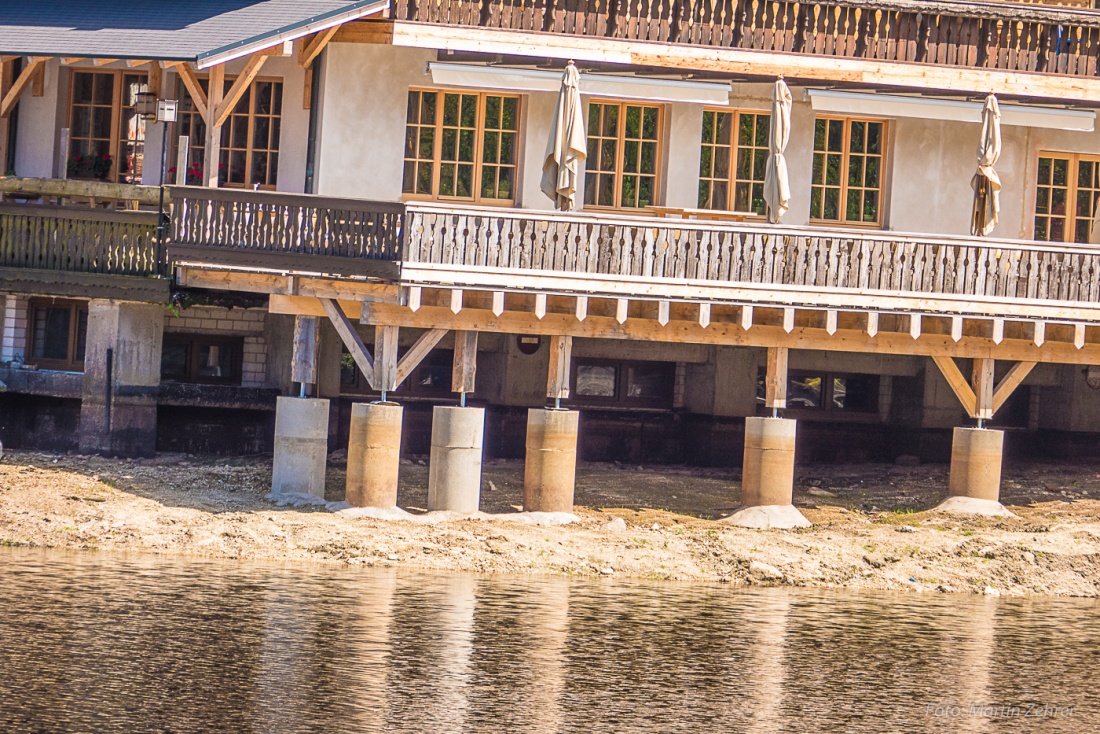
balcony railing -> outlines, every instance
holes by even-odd
[[[1100,15],[1090,10],[999,3],[899,0],[827,0],[816,2],[749,0],[397,0],[393,10],[395,20],[620,39],[829,56],[888,62],[911,62],[1006,71],[1040,72],[1073,76],[1096,76],[1100,37]]]

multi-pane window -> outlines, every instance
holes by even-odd
[[[660,107],[626,103],[594,102],[589,104],[585,192],[585,205],[618,208],[640,208],[656,204],[658,193]]]
[[[87,71],[73,69],[72,74],[69,117],[69,143],[67,172],[70,177],[98,179],[140,184],[143,165],[145,122],[135,109],[138,94],[148,89],[146,74],[107,70]]]
[[[876,375],[860,374],[841,374],[798,372],[791,372],[788,377],[787,392],[787,408],[791,410],[807,409],[864,413],[873,413],[879,410],[880,377]],[[757,387],[757,407],[764,410],[766,392],[764,370],[758,372]]]
[[[162,348],[161,379],[182,382],[240,385],[242,375],[244,338],[240,337],[222,337],[192,334],[169,334],[164,337]]]
[[[29,362],[42,368],[76,371],[82,371],[85,355],[88,312],[87,302],[55,300],[35,300],[30,303],[29,314],[30,335]]]
[[[249,87],[234,106],[222,129],[219,162],[219,184],[231,187],[257,187],[272,190],[277,184],[283,86],[282,82],[268,79],[256,79]],[[197,110],[185,86],[180,82],[177,92],[179,100],[178,135],[189,135],[189,156],[187,183],[201,184],[205,163],[206,124]],[[234,80],[226,77],[223,91],[228,92]],[[208,78],[199,80],[202,89],[208,92]]]
[[[703,117],[698,207],[705,209],[726,210],[763,216],[767,212],[764,197],[764,181],[768,154],[769,114],[720,110],[704,110]]]
[[[1100,157],[1063,153],[1041,153],[1038,162],[1034,237],[1038,240],[1085,243],[1089,242],[1093,218],[1100,193]]]
[[[885,123],[881,121],[844,118],[817,118],[815,125],[814,150],[810,213],[811,219],[831,222],[877,224],[881,223],[884,154],[885,148]]]
[[[586,404],[646,408],[667,408],[672,406],[675,381],[675,362],[619,361],[596,359],[575,360],[573,367],[573,402]]]
[[[404,157],[403,194],[444,199],[457,199],[488,203],[513,203],[515,196],[516,168],[518,136],[519,97],[493,94],[412,90],[408,99],[406,137]]]

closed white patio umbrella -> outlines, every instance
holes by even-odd
[[[769,155],[766,165],[764,185],[764,198],[767,205],[769,222],[778,223],[785,212],[789,209],[790,199],[790,187],[786,160],[784,154],[790,137],[792,96],[790,90],[780,77],[775,83],[773,89],[769,130]]]
[[[580,162],[586,158],[586,136],[584,126],[584,115],[579,92],[579,74],[573,62],[569,61],[563,76],[543,168],[542,191],[555,202],[555,207],[563,212],[575,209]]]
[[[981,138],[977,149],[978,167],[971,183],[974,193],[971,233],[976,236],[987,236],[992,232],[998,221],[999,209],[999,192],[1002,188],[1000,179],[994,168],[1000,156],[1002,147],[1000,120],[1001,116],[996,97],[990,93],[986,98],[982,116]]]

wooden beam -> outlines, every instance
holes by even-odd
[[[225,122],[240,99],[258,74],[268,56],[257,54],[250,57],[245,67],[238,76],[217,107],[213,115],[214,125],[220,129]],[[220,67],[224,70],[224,66]]]
[[[397,387],[397,375],[399,340],[399,327],[387,325],[375,327],[375,365],[374,380],[371,386],[383,393],[393,392]]]
[[[698,321],[700,326],[704,329],[708,327],[711,321],[711,304],[703,302],[699,304]]]
[[[181,63],[177,68],[177,72],[187,91],[190,96],[195,107],[201,118],[205,121],[209,120],[208,107],[208,101],[206,93],[203,91],[194,69],[189,63]]]
[[[391,44],[394,36],[394,23],[391,21],[371,20],[344,23],[331,40],[332,42],[347,43]]]
[[[361,372],[367,380],[373,390],[375,387],[375,368],[373,359],[354,326],[337,301],[331,299],[323,298],[318,299],[326,314]]]
[[[452,391],[460,393],[472,393],[475,389],[476,367],[476,357],[478,337],[478,331],[460,331],[455,333],[455,342],[452,379]]]
[[[395,373],[395,389],[401,385],[404,381],[448,332],[444,329],[429,329],[423,333],[413,345],[398,362]]]
[[[993,405],[995,360],[988,358],[980,358],[973,361],[971,385],[975,398],[975,411],[972,417],[982,420],[988,420],[992,419],[994,411]]]
[[[105,66],[114,63],[118,62],[118,59],[104,58],[98,58],[93,61],[95,66]]]
[[[23,93],[32,81],[39,67],[44,66],[46,58],[42,57],[30,57],[18,76],[6,90],[0,103],[0,118],[7,118]]]
[[[343,24],[331,27],[316,34],[308,41],[303,40],[299,52],[298,65],[303,69],[309,68],[313,62],[320,54],[341,28]]]
[[[970,417],[976,418],[976,396],[970,385],[965,378],[952,357],[943,355],[933,355],[932,359],[961,403],[964,409]]]
[[[0,117],[0,174],[7,174],[6,169],[8,158],[10,119],[6,117]],[[3,57],[0,61],[0,100],[6,95],[6,90],[11,87],[14,77],[14,58]]]
[[[135,68],[143,66],[149,64],[151,64],[151,60],[137,60],[131,59],[126,61],[127,67],[131,68]],[[154,65],[159,67],[159,64],[153,64]]]
[[[577,296],[575,304],[575,315],[577,320],[583,322],[587,316],[588,310],[588,296]]]
[[[492,309],[494,314],[499,315],[503,313],[505,308],[505,293],[502,291],[494,291],[492,297]]]
[[[997,385],[993,392],[992,401],[992,407],[994,414],[999,410],[1016,389],[1031,372],[1037,363],[1020,361],[1013,365]]]
[[[293,341],[292,374],[292,381],[305,385],[314,385],[317,381],[317,358],[320,336],[319,321],[317,317],[300,315],[295,318]]]
[[[31,89],[32,96],[40,98],[44,96],[45,84],[45,78],[46,64],[39,64],[36,68],[32,78]]]
[[[156,96],[158,99],[162,97],[163,79],[163,71],[159,64],[151,63],[147,71],[147,82],[148,92]]]
[[[717,73],[738,76],[795,78],[902,88],[912,88],[984,94],[995,88],[999,95],[1034,97],[1087,102],[1100,97],[1100,78],[963,67],[912,62],[883,61],[807,53],[787,53],[768,50],[722,48],[711,46],[611,39],[598,36],[584,36],[405,22],[394,22],[391,44],[401,46],[594,62]],[[362,42],[376,42],[365,32]]]
[[[215,123],[214,119],[221,103],[224,91],[224,82],[225,68],[223,63],[210,68],[207,95],[207,111],[204,157],[204,178],[203,185],[212,188],[217,188],[220,184],[219,167],[220,163],[221,125]]]
[[[772,347],[767,349],[767,361],[765,381],[765,407],[772,410],[782,410],[786,408],[786,402],[788,378],[788,349],[783,347]]]
[[[82,57],[62,57],[61,60],[62,64],[69,65],[75,64],[80,62],[85,59]]]
[[[552,336],[550,340],[550,354],[547,387],[547,397],[555,401],[568,399],[570,394],[572,336]]]

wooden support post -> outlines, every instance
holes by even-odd
[[[550,342],[550,356],[547,387],[547,398],[557,401],[569,398],[570,390],[570,381],[572,336],[552,336]]]
[[[256,54],[249,58],[245,67],[221,100],[215,104],[211,102],[210,107],[214,126],[220,129],[228,119],[231,112],[257,75],[268,57],[261,54]],[[224,65],[220,65],[221,72],[224,78]],[[211,77],[213,80],[213,70]]]
[[[295,321],[293,348],[292,381],[300,383],[303,388],[303,393],[309,393],[309,386],[315,385],[317,381],[317,355],[319,351],[320,330],[318,317],[309,316],[296,316]]]
[[[975,393],[965,378],[952,357],[944,355],[934,355],[932,358],[947,382],[960,401],[964,409],[970,417],[977,418],[977,403]]]
[[[156,96],[158,99],[162,97],[163,79],[163,71],[159,63],[149,63],[147,75],[147,84],[148,92]]]
[[[452,382],[452,391],[463,394],[475,392],[476,365],[476,359],[478,332],[474,331],[460,331],[455,333],[455,343]]]
[[[28,57],[26,63],[19,76],[13,80],[10,86],[5,87],[3,95],[0,99],[0,118],[7,118],[23,93],[31,83],[38,71],[45,63],[46,57]]]
[[[209,107],[207,94],[203,90],[193,67],[187,63],[181,63],[176,68],[179,77],[191,98],[196,110],[205,122],[209,117],[208,111]]]
[[[219,173],[221,136],[222,126],[215,122],[216,112],[220,107],[224,92],[224,81],[225,69],[223,64],[211,67],[207,95],[206,118],[206,135],[204,155],[204,185],[213,188],[218,188],[220,181]]]
[[[442,329],[429,329],[422,334],[417,341],[405,354],[397,363],[394,389],[400,386],[411,373],[448,332]]]
[[[971,385],[975,398],[975,412],[974,417],[980,421],[990,420],[993,416],[994,372],[995,360],[988,358],[973,359],[973,367],[971,381]]]
[[[10,120],[6,117],[0,117],[0,173],[6,174],[8,159],[8,145]],[[7,90],[12,86],[14,77],[14,59],[5,58],[0,61],[0,99],[6,96]]]
[[[305,72],[303,103],[303,109],[309,109],[311,104],[313,77],[313,63],[342,25],[337,25],[320,32],[308,38],[303,38],[300,42],[298,64]]]
[[[767,352],[767,365],[765,381],[765,407],[774,411],[785,409],[788,379],[788,349],[784,347],[768,347]]]
[[[45,78],[46,64],[39,64],[36,68],[31,81],[32,97],[44,97]]]
[[[375,376],[373,388],[384,394],[392,392],[397,389],[397,376],[399,337],[399,326],[377,326],[375,330],[375,343],[374,358]]]
[[[351,356],[371,387],[376,389],[375,362],[355,328],[336,300],[324,299],[319,299],[324,310]]]
[[[187,171],[189,164],[189,136],[179,136],[177,150],[177,155],[175,184],[181,186],[187,184]]]
[[[1023,381],[1036,365],[1036,362],[1024,361],[1015,364],[994,388],[992,399],[992,409],[994,414],[999,410],[1015,390]]]

